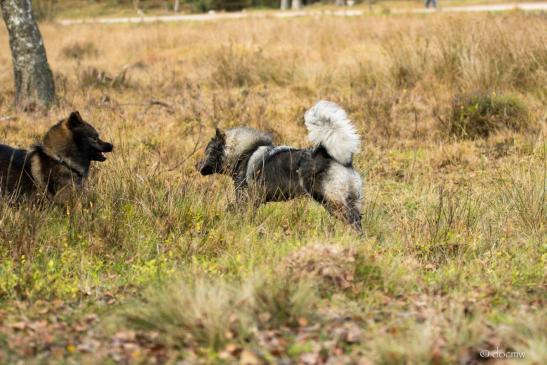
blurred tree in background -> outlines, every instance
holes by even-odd
[[[55,89],[53,75],[48,63],[44,43],[33,13],[31,0],[0,0],[0,8],[9,36],[9,41],[12,57],[15,87],[15,98],[14,103],[16,108],[23,111],[33,111],[39,108],[48,108],[55,102]]]

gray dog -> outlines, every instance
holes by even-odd
[[[308,195],[321,204],[332,214],[349,224],[358,232],[362,232],[360,208],[362,199],[362,181],[360,175],[352,166],[353,155],[360,149],[360,138],[344,110],[333,102],[321,101],[305,113],[305,124],[309,132],[309,138],[315,146],[304,149],[300,149],[284,146],[274,146],[270,134],[247,127],[232,128],[224,132],[217,128],[216,133],[206,148],[204,159],[198,165],[199,172],[203,175],[219,173],[231,176],[234,182],[238,201],[249,199],[256,205],[271,201],[284,201],[303,195]]]

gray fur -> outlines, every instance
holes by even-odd
[[[250,199],[256,205],[272,201],[283,201],[306,195],[321,203],[330,213],[348,223],[358,232],[362,232],[360,209],[362,198],[362,183],[360,175],[350,166],[342,164],[330,156],[324,147],[320,146],[306,149],[298,149],[285,146],[274,146],[269,136],[263,132],[246,127],[228,130],[224,133],[217,130],[217,135],[209,142],[204,160],[198,164],[199,171],[205,176],[216,172],[226,174],[232,177],[238,199]],[[222,153],[214,153],[221,149]]]

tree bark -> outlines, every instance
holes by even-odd
[[[292,9],[299,10],[297,9],[301,9],[301,0],[292,0]]]
[[[289,7],[289,0],[281,0],[280,9],[283,10],[287,10]]]
[[[46,53],[41,34],[32,13],[31,0],[0,0],[0,5],[4,21],[8,31],[14,71],[15,89],[15,107],[21,110],[28,111],[41,107],[49,108],[55,99],[55,90],[53,76],[47,60]]]

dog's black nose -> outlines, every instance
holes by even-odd
[[[102,148],[104,153],[105,152],[112,152],[113,150],[113,145],[111,143],[105,142],[104,141]]]
[[[201,166],[198,165],[198,169],[201,175],[205,176],[213,174],[213,168],[211,165],[205,164]]]

